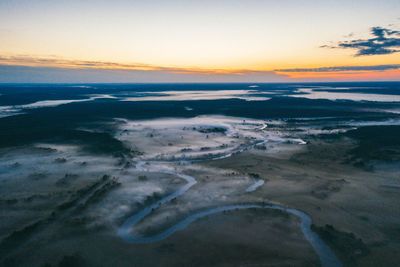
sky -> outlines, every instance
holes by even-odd
[[[186,0],[152,0],[140,1],[116,0],[110,1],[78,0],[0,0],[0,82],[209,82],[268,82],[370,80],[400,80],[400,0],[324,0],[282,0],[278,1],[260,0],[204,0],[200,1]]]

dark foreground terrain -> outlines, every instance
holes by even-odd
[[[0,266],[322,266],[396,266],[400,260],[400,103],[396,100],[400,93],[400,83],[343,83],[339,84],[261,84],[256,86],[247,84],[171,85],[0,85]],[[358,100],[368,94],[383,95],[377,102]],[[303,212],[311,220],[309,228],[303,226],[304,218],[290,211]],[[307,229],[321,240],[316,243],[307,239]],[[313,93],[325,92],[327,99],[314,99]],[[236,205],[247,208],[222,209]],[[312,93],[303,93],[302,88],[312,89]],[[276,205],[279,209],[263,208]],[[335,261],[328,261],[330,253]]]

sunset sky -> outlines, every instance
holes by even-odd
[[[60,1],[48,0],[1,0],[0,5],[0,82],[225,82],[280,82],[305,81],[378,80],[400,80],[400,0],[331,0],[327,1],[307,0],[282,0],[278,1],[256,0],[212,0],[195,1],[189,0],[137,1],[119,0],[109,1],[79,0]]]

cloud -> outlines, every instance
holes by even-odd
[[[103,82],[107,83],[154,82],[283,82],[287,76],[283,74],[278,74],[272,71],[262,71],[242,69],[235,70],[192,68],[184,68],[152,65],[139,63],[123,63],[100,61],[76,60],[63,59],[55,56],[41,57],[37,57],[28,55],[6,56],[0,55],[0,83],[18,83],[22,82],[57,83],[70,83]]]
[[[162,69],[145,70],[131,69],[95,68],[96,67],[84,68],[48,67],[32,66],[10,65],[0,64],[0,83],[162,83],[166,82],[177,83],[208,82],[206,83],[221,82],[243,83],[264,82],[282,82],[286,81],[287,76],[283,74],[278,74],[272,71],[258,71],[244,70],[224,73],[199,71]]]
[[[242,69],[210,69],[191,67],[178,67],[162,66],[139,63],[123,63],[100,61],[72,60],[59,58],[55,56],[51,57],[36,57],[27,55],[9,56],[4,56],[0,55],[0,66],[22,66],[29,67],[54,68],[88,70],[99,70],[122,71],[146,71],[161,72],[179,75],[190,74],[208,76],[213,75],[222,76],[226,75],[241,76],[253,76],[272,75],[283,76],[274,73],[273,71]]]
[[[283,69],[277,69],[274,71],[279,72],[339,72],[360,71],[380,71],[391,70],[400,69],[400,64],[393,64],[391,65],[383,65],[361,66],[340,66],[332,67],[310,68],[305,68]]]
[[[6,56],[0,56],[0,64],[7,65],[31,66],[50,67],[73,68],[86,68],[109,69],[121,69],[144,70],[174,70],[174,68],[168,68],[164,67],[138,63],[127,64],[111,62],[101,61],[76,60],[72,60],[60,58],[55,56],[51,57],[37,57],[28,55]]]
[[[346,38],[350,38],[354,37],[355,33],[352,32],[346,35],[343,36]]]
[[[355,56],[378,55],[391,54],[395,53],[400,52],[400,31],[381,27],[371,27],[370,32],[374,37],[367,39],[359,39],[348,41],[339,42],[337,45],[333,46],[323,45],[322,48],[348,48],[357,50]]]

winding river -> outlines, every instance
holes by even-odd
[[[316,233],[311,230],[312,219],[308,215],[301,211],[278,205],[241,204],[222,206],[206,210],[193,214],[178,222],[176,224],[160,233],[147,237],[138,237],[131,233],[136,224],[149,214],[152,210],[157,209],[160,205],[180,196],[197,183],[196,179],[194,177],[165,169],[156,171],[159,172],[174,175],[183,179],[187,182],[183,187],[161,199],[137,213],[126,219],[122,225],[117,229],[117,235],[126,242],[131,243],[150,243],[160,241],[183,229],[193,222],[203,217],[225,211],[248,209],[270,209],[279,210],[298,216],[301,220],[301,230],[305,237],[311,245],[319,257],[322,266],[327,267],[335,267],[342,266],[342,264],[327,244],[322,241]],[[136,166],[137,169],[144,171],[149,171],[143,167],[146,162],[139,162]],[[250,192],[254,190],[259,186],[261,182],[256,182],[254,185],[249,187],[247,191]],[[232,155],[231,152],[228,156]],[[244,150],[248,148],[247,146]]]

